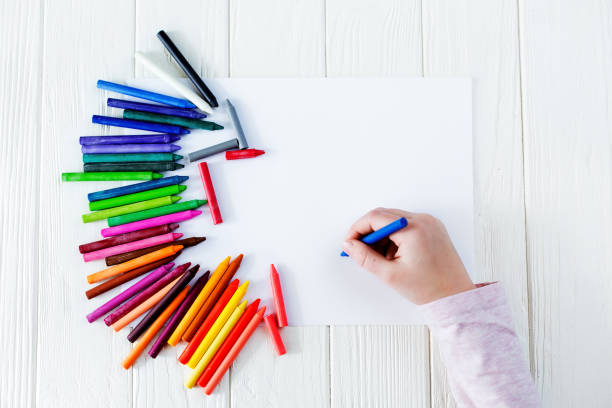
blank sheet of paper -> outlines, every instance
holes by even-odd
[[[290,325],[351,324],[413,324],[422,322],[416,307],[348,258],[339,256],[343,238],[352,223],[370,209],[381,206],[431,213],[444,222],[468,270],[473,268],[473,207],[471,109],[471,81],[467,79],[218,79],[207,82],[221,102],[228,96],[237,108],[250,147],[265,149],[266,154],[255,159],[226,161],[223,154],[207,159],[223,218],[223,224],[213,225],[207,206],[201,216],[181,224],[180,230],[185,236],[206,235],[208,241],[184,251],[178,261],[200,263],[204,269],[213,270],[224,256],[244,253],[245,257],[236,277],[251,280],[247,296],[250,301],[259,296],[270,311],[274,310],[269,279],[269,264],[274,263],[280,273]],[[183,154],[236,136],[225,108],[219,108],[209,119],[226,126],[221,132],[194,131],[179,142]],[[189,164],[185,169],[165,175],[190,175],[182,200],[205,197],[196,164]],[[130,85],[176,95],[158,80],[137,80]],[[98,221],[92,229],[90,242],[98,238],[102,223]],[[137,133],[131,132],[112,129],[114,133]],[[113,110],[112,116],[120,116],[120,110]]]

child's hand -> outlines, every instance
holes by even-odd
[[[443,224],[431,215],[412,213],[394,209],[378,208],[368,213],[357,221],[351,228],[343,244],[343,249],[356,262],[369,271],[375,274],[415,304],[424,304],[448,296],[475,288],[456,251]],[[370,247],[357,239],[404,216],[408,221],[408,226]]]

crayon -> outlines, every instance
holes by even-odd
[[[151,348],[148,353],[152,358],[156,358],[166,344],[170,336],[176,328],[183,317],[206,283],[210,275],[210,271],[208,271],[199,278],[190,290],[186,297],[168,323]],[[199,264],[195,266],[199,268]]]
[[[148,275],[139,281],[94,310],[94,311],[87,315],[87,320],[91,323],[118,306],[138,293],[142,291],[167,274],[168,270],[175,264],[169,263],[158,268]]]
[[[280,328],[288,326],[283,294],[279,275],[274,265],[272,263],[270,266],[270,280],[276,312],[276,315],[278,319],[278,325]]]
[[[95,201],[89,203],[89,210],[94,211],[101,210],[115,207],[149,200],[157,198],[179,194],[187,188],[185,185],[172,185],[170,186],[163,187],[156,189],[148,190],[136,193],[119,196],[101,200]]]
[[[227,286],[209,314],[198,330],[196,335],[189,342],[178,359],[179,362],[186,365],[190,360],[206,334],[219,316],[221,312],[236,292],[239,285],[239,280],[237,278]]]
[[[403,217],[402,217],[395,221],[394,221],[387,225],[359,239],[366,244],[370,245],[375,243],[399,230],[405,228],[408,224],[407,220]],[[342,256],[348,257],[348,254],[342,250],[341,255]]]
[[[91,299],[116,287],[122,284],[138,277],[159,267],[170,263],[179,256],[181,252],[180,251],[173,255],[132,270],[109,280],[93,288],[86,291],[86,298]]]
[[[222,219],[214,188],[212,182],[208,166],[206,162],[202,162],[198,164],[199,170],[205,193],[207,199],[213,222],[213,224],[217,224],[222,223]]]
[[[164,177],[160,174],[149,171],[143,171],[141,172],[110,172],[88,173],[62,173],[62,181],[115,181],[138,180],[150,180],[159,179]]]
[[[198,386],[205,387],[212,376],[235,343],[238,338],[244,331],[247,326],[256,313],[260,303],[260,299],[258,298],[248,306],[243,314],[235,325],[210,362],[198,380]]]
[[[177,63],[185,73],[202,97],[210,106],[214,108],[218,106],[218,103],[214,95],[206,85],[197,73],[192,67],[187,60],[165,32],[162,30],[156,35]]]
[[[83,136],[79,138],[79,143],[82,145],[113,145],[136,144],[166,144],[173,143],[180,140],[180,136],[168,134],[146,134],[142,135],[125,135],[103,136]]]
[[[151,296],[142,303],[137,306],[125,315],[114,323],[111,326],[116,333],[140,316],[145,312],[150,309],[162,299],[169,291],[179,280],[181,278],[176,278],[175,280],[169,283]]]
[[[185,271],[189,266],[189,263],[179,266],[168,272],[134,297],[123,304],[109,315],[105,317],[104,322],[109,327],[136,307],[141,304],[165,286],[176,279],[183,275]]]
[[[131,213],[170,205],[180,200],[181,196],[166,196],[153,199],[121,206],[106,209],[82,215],[82,221],[85,223],[91,222]]]
[[[239,146],[238,139],[232,139],[227,141],[205,148],[192,152],[187,155],[189,161],[194,162],[205,158],[228,150],[237,149]]]
[[[98,115],[92,115],[92,123],[97,124],[119,127],[126,128],[143,130],[167,134],[185,135],[190,133],[190,131],[178,126],[155,123],[143,121],[131,120],[121,118]]]
[[[80,151],[84,154],[126,154],[149,153],[171,153],[180,150],[180,146],[172,144],[162,143],[152,143],[148,144],[122,144],[94,145],[83,145]]]
[[[98,88],[123,94],[171,106],[181,108],[194,109],[196,106],[187,100],[144,90],[128,86],[110,82],[101,80],[97,80],[97,86]]]
[[[238,257],[231,262],[210,294],[186,330],[182,337],[183,340],[188,342],[192,340],[209,314],[222,293],[225,289],[236,273],[240,265],[243,258],[242,253]]]
[[[109,227],[125,224],[146,219],[188,210],[194,210],[201,206],[206,204],[207,200],[199,200],[195,199],[180,203],[176,203],[169,205],[149,209],[116,216],[108,218],[107,221]]]
[[[200,243],[205,241],[207,239],[204,237],[189,237],[191,238],[182,239],[168,243],[154,246],[107,257],[105,260],[107,266],[110,266],[122,263],[127,261],[144,255],[148,253],[153,252],[171,245],[182,245],[185,249],[199,244]]]
[[[94,283],[116,276],[120,274],[134,269],[147,264],[173,255],[177,252],[183,249],[183,245],[172,245],[159,250],[117,265],[104,269],[101,271],[88,275],[87,278],[88,283]]]
[[[208,327],[208,329],[201,330],[203,334],[200,341],[187,364],[190,368],[194,369],[210,346],[215,338],[234,310],[240,303],[246,293],[249,283],[248,279],[239,287],[218,315],[211,325],[205,324],[208,322],[203,323],[202,328]],[[213,309],[211,312],[211,316],[218,313]],[[197,332],[193,339],[198,338]]]
[[[114,188],[91,193],[88,194],[88,201],[97,201],[129,194],[145,191],[182,183],[188,180],[189,176],[171,176],[173,177],[160,178],[150,181]]]
[[[207,395],[211,394],[240,352],[255,330],[258,324],[260,323],[265,312],[265,306],[259,310],[251,320],[228,353],[208,382],[204,390]]]
[[[188,388],[192,388],[196,383],[198,379],[206,368],[229,334],[244,313],[248,301],[245,300],[233,310],[233,311],[202,357],[185,382],[185,386]]]
[[[170,337],[167,343],[172,346],[176,346],[186,330],[196,315],[227,269],[229,265],[230,257],[226,257],[217,267],[204,287],[195,300]]]
[[[83,165],[84,172],[93,172],[116,171],[126,171],[130,170],[141,171],[157,171],[155,172],[173,171],[184,168],[184,165],[174,162],[131,162],[129,163],[87,163]]]
[[[200,112],[194,109],[190,109],[171,107],[132,101],[110,98],[109,98],[107,100],[107,106],[117,108],[156,113],[189,118],[198,119],[205,118],[206,114]]]
[[[103,237],[107,237],[143,229],[167,223],[179,222],[191,219],[201,214],[202,212],[198,210],[189,210],[152,218],[145,220],[108,228],[101,229],[101,234]]]
[[[239,119],[235,108],[228,98],[225,104],[231,118],[234,127],[236,131],[240,149],[244,149],[249,148],[249,146]]]
[[[133,365],[137,359],[164,324],[170,317],[174,311],[183,300],[189,290],[189,286],[186,286],[171,302],[167,307],[157,318],[151,325],[138,343],[134,346],[129,354],[123,362],[122,365],[126,370]]]
[[[80,253],[83,254],[127,243],[171,232],[178,228],[179,224],[175,223],[170,224],[166,224],[142,230],[114,236],[109,238],[80,245],[78,248]]]
[[[231,150],[225,152],[225,156],[226,160],[234,160],[252,158],[265,154],[265,150],[251,149],[245,149],[241,150]]]
[[[264,318],[265,324],[270,338],[274,345],[276,351],[279,356],[286,354],[286,349],[283,342],[279,332],[279,328],[277,322],[277,316],[274,314],[270,314]]]
[[[128,109],[123,111],[123,118],[125,119],[146,121],[163,124],[179,126],[184,128],[195,129],[209,130],[211,131],[223,129],[223,126],[213,122],[196,119],[186,118],[147,112],[142,112]]]
[[[173,88],[176,91],[195,105],[202,111],[208,114],[212,114],[212,109],[210,105],[194,92],[180,81],[167,72],[143,54],[139,52],[135,52],[135,59],[146,67],[150,71]]]
[[[105,257],[131,251],[150,247],[171,242],[181,238],[184,234],[171,232],[169,233],[155,236],[136,241],[114,246],[83,254],[83,258],[86,263],[94,260],[106,258]]]
[[[196,274],[197,270],[190,269],[190,270],[183,274],[181,278],[159,302],[154,306],[127,336],[128,341],[132,343],[140,337],[144,333],[171,302],[188,284]],[[190,263],[186,264],[190,266]]]
[[[98,163],[103,162],[107,163],[114,162],[170,162],[179,160],[183,158],[183,156],[171,153],[113,153],[109,154],[83,154],[83,163]]]

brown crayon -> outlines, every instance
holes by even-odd
[[[171,245],[181,245],[185,248],[197,245],[202,242],[207,238],[203,237],[191,237],[184,239],[178,240],[167,243],[154,246],[137,250],[115,255],[110,256],[105,258],[106,264],[108,266],[119,264],[138,257],[157,250],[167,247]]]

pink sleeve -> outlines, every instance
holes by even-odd
[[[448,371],[451,388],[456,401],[459,407],[540,407],[540,402],[526,362],[521,351],[517,336],[513,328],[511,315],[503,289],[499,283],[492,283],[420,306],[427,323],[439,345]]]

